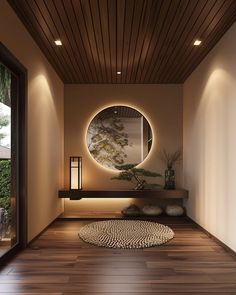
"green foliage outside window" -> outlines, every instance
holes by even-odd
[[[6,159],[3,160],[0,160],[0,208],[4,208],[9,214],[10,212],[10,208],[11,204],[10,204],[11,182],[11,161]],[[11,103],[10,99],[11,95],[10,90],[11,92],[11,73],[4,65],[0,63],[0,102],[10,107]],[[6,136],[1,130],[4,127],[8,126],[10,123],[9,117],[5,115],[1,115],[0,118],[0,144],[2,139]]]
[[[11,74],[9,70],[3,65],[0,62],[0,102],[8,106],[12,105],[11,104],[10,98],[11,80]],[[10,122],[10,121],[9,117],[0,113],[0,142],[1,144],[1,140],[5,137],[5,134],[2,132],[1,131],[2,128],[8,126]]]
[[[10,72],[4,65],[0,64],[0,102],[4,103],[5,105],[9,106],[11,105],[10,98],[11,73]]]
[[[9,212],[10,206],[10,199],[11,173],[11,161],[9,160],[0,160],[0,208],[4,208],[5,209]]]
[[[0,142],[1,144],[1,140],[5,137],[5,134],[2,132],[1,131],[2,128],[8,126],[9,124],[9,120],[8,116],[4,115],[6,116],[2,116],[0,112]]]

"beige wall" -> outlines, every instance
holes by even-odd
[[[113,181],[109,179],[115,174],[111,171],[103,168],[95,162],[88,152],[86,145],[86,131],[90,121],[97,112],[106,107],[113,105],[127,105],[136,108],[144,114],[152,126],[154,135],[154,143],[150,155],[141,166],[142,167],[163,173],[165,167],[158,157],[158,152],[164,147],[170,151],[174,151],[182,146],[182,85],[65,85],[65,184],[68,188],[69,167],[69,156],[83,156],[83,188],[87,189],[97,188],[101,189],[112,188],[129,188],[133,186],[128,183],[121,181]],[[102,200],[98,201],[84,200],[75,202],[69,201],[65,201],[65,209],[66,213],[71,212],[77,213],[84,210],[96,210],[105,211],[118,210],[133,200]],[[182,186],[182,168],[180,164],[177,170],[177,185]],[[156,180],[162,184],[164,180]]]
[[[236,156],[236,41],[236,25],[235,23],[200,65],[192,74],[188,79],[184,85],[184,186],[190,190],[190,198],[188,202],[188,215],[198,223],[234,250],[236,250],[236,238],[235,234],[236,216],[235,212],[236,206],[236,191],[235,178]]]
[[[63,103],[64,87],[61,81],[31,37],[13,11],[5,0],[0,0],[0,40],[18,59],[28,70],[28,172],[28,240],[30,240],[48,225],[62,210],[62,203],[57,197],[57,192],[58,188],[63,186],[64,177],[63,160],[64,124]]]

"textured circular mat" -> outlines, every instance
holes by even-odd
[[[104,221],[95,222],[85,225],[79,232],[79,236],[86,242],[99,246],[111,248],[116,248],[131,249],[144,248],[162,244],[165,243],[174,237],[174,233],[170,227],[157,223],[145,221],[127,220],[108,220]]]

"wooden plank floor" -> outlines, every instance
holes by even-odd
[[[0,294],[43,294],[66,295],[79,294],[84,295],[107,294],[111,295],[130,294],[146,295],[151,294],[183,294],[187,295],[212,293],[217,295],[236,294],[236,259],[202,231],[185,218],[167,218],[163,217],[156,221],[169,225],[175,232],[175,238],[165,245],[150,248],[143,250],[122,250],[99,248],[85,243],[78,238],[78,232],[79,228],[92,220],[77,221],[73,220],[67,221],[59,220],[55,222],[28,248],[17,256],[0,271]]]

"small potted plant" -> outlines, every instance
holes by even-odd
[[[164,148],[161,153],[161,160],[165,163],[167,168],[165,171],[165,184],[164,189],[171,190],[171,189],[175,189],[175,172],[173,169],[174,165],[182,159],[182,153],[181,149],[178,150],[172,153],[168,153]]]

